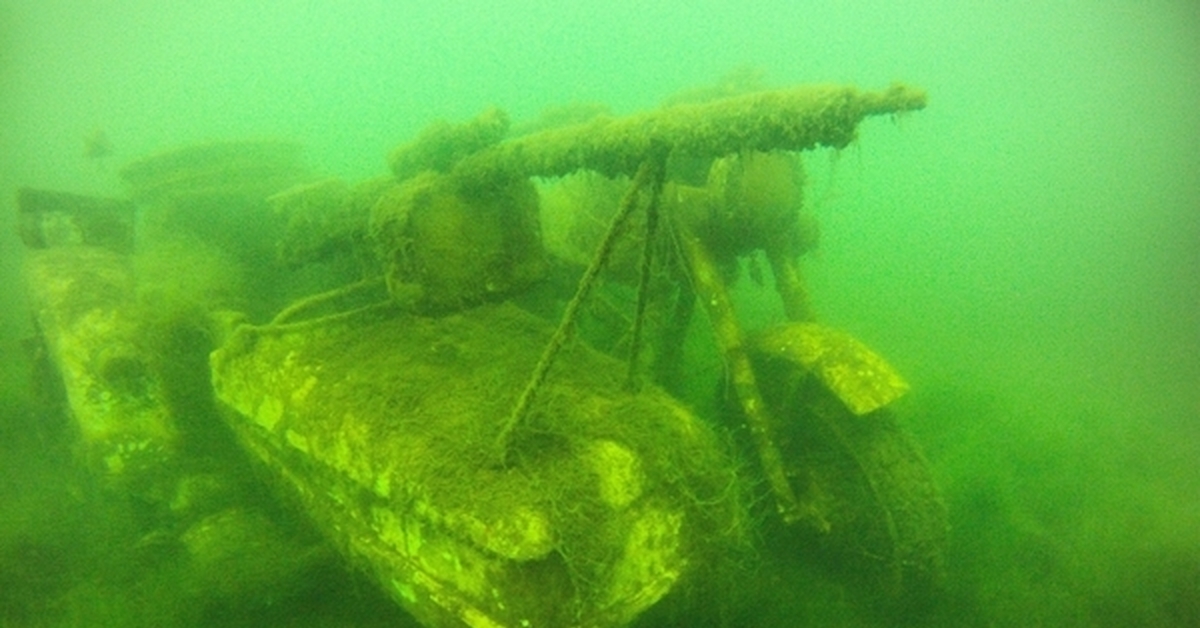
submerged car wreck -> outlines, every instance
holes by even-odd
[[[307,515],[331,545],[426,626],[625,626],[685,582],[700,583],[730,548],[756,536],[756,493],[766,486],[771,516],[856,569],[881,598],[895,599],[937,586],[945,528],[945,512],[918,449],[885,409],[907,386],[884,361],[852,337],[813,321],[797,260],[816,240],[802,209],[800,151],[848,145],[864,118],[921,109],[924,93],[900,84],[878,92],[823,86],[756,92],[620,117],[602,115],[517,136],[497,109],[462,124],[438,123],[391,155],[392,175],[351,185],[310,175],[288,144],[245,142],[198,146],[151,157],[122,170],[131,200],[101,203],[107,215],[82,200],[49,202],[54,192],[23,191],[21,228],[30,252],[28,282],[49,354],[63,381],[82,449],[96,473],[113,479],[114,491],[138,485],[147,499],[171,503],[190,480],[187,412],[224,422],[282,499]],[[729,285],[741,265],[763,254],[785,316],[766,330],[743,330]],[[727,375],[728,393],[716,404],[688,397],[684,345],[696,334],[707,334]],[[163,340],[193,329],[187,351],[209,356],[208,369],[184,383]],[[172,386],[208,390],[216,404],[200,408],[170,403]],[[180,250],[186,262],[157,280],[147,255]],[[94,287],[90,302],[67,285]],[[693,324],[698,303],[708,324]]]

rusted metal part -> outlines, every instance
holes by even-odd
[[[744,151],[801,151],[823,146],[842,149],[855,139],[857,125],[868,116],[893,114],[922,109],[926,103],[925,91],[896,83],[882,91],[864,91],[848,86],[806,86],[747,94],[699,104],[681,104],[623,117],[600,116],[581,124],[541,132],[501,142],[462,158],[452,171],[465,179],[485,182],[517,176],[561,176],[583,169],[595,170],[608,176],[632,175],[647,156],[661,150],[698,157],[714,158]]]

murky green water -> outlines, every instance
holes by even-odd
[[[386,173],[386,153],[436,119],[462,120],[496,104],[521,121],[556,103],[603,102],[620,114],[652,108],[669,95],[746,66],[761,69],[769,86],[831,81],[878,89],[897,79],[929,90],[929,108],[895,120],[869,119],[851,148],[807,154],[808,204],[821,222],[821,246],[805,262],[818,315],[875,347],[908,377],[914,388],[898,412],[923,445],[945,493],[951,520],[946,591],[918,622],[933,626],[1200,626],[1200,175],[1200,9],[1188,2],[1075,2],[621,3],[547,3],[253,2],[217,1],[165,8],[158,2],[0,1],[0,248],[3,378],[0,388],[0,626],[218,625],[371,626],[406,620],[366,582],[332,566],[304,590],[224,613],[187,607],[211,581],[157,563],[130,564],[125,546],[137,513],[98,509],[71,463],[64,426],[35,403],[24,340],[33,332],[22,294],[14,197],[18,185],[120,196],[119,166],[148,153],[197,141],[279,136],[301,142],[314,169],[354,181]],[[756,606],[730,611],[729,626],[876,625],[886,619],[853,605],[799,560],[778,565]],[[112,145],[109,154],[84,157],[85,140],[101,130]],[[748,319],[777,315],[765,302]]]

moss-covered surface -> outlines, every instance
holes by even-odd
[[[512,436],[510,464],[497,466],[493,445],[550,332],[541,321],[508,304],[482,306],[438,319],[397,313],[270,328],[242,327],[213,358],[216,394],[235,411],[229,421],[248,448],[266,463],[343,550],[360,561],[406,607],[435,626],[476,617],[502,625],[622,624],[658,599],[689,573],[699,573],[717,546],[736,536],[745,523],[731,465],[707,428],[675,401],[651,388],[635,396],[623,391],[624,365],[578,345],[570,346],[541,389],[527,418]]]

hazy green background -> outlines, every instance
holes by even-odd
[[[905,403],[958,512],[954,572],[982,621],[1030,613],[1053,621],[1120,614],[1170,622],[1173,587],[1200,583],[1200,241],[1200,3],[1189,1],[892,2],[475,2],[38,0],[0,2],[0,298],[4,404],[24,388],[18,339],[29,326],[20,298],[12,193],[19,184],[116,195],[118,164],[155,150],[203,139],[280,136],[303,141],[316,168],[353,179],[383,172],[385,152],[435,118],[462,119],[493,103],[522,119],[553,103],[600,100],[622,113],[650,107],[677,89],[713,81],[738,65],[761,68],[772,85],[844,81],[875,89],[897,79],[929,89],[930,108],[897,121],[873,120],[862,126],[860,142],[838,154],[812,154],[810,198],[823,223],[822,249],[808,262],[819,313],[876,346],[910,377],[916,391]],[[117,151],[106,166],[81,158],[83,136],[105,128]],[[1047,583],[1026,570],[1029,542],[1056,558]]]

